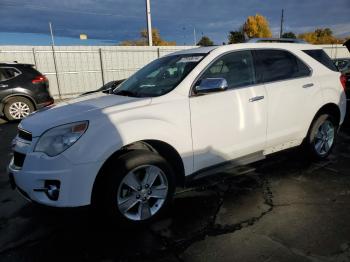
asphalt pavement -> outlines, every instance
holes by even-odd
[[[350,261],[350,127],[342,128],[334,152],[327,161],[310,163],[296,150],[276,154],[255,165],[255,170],[243,176],[235,176],[228,174],[205,181],[197,187],[177,195],[171,209],[159,220],[148,226],[129,228],[116,226],[107,228],[92,222],[89,208],[67,209],[58,209],[46,208],[29,203],[16,192],[10,189],[6,172],[6,166],[11,158],[10,143],[15,134],[18,123],[8,123],[0,118],[0,261],[106,261],[280,261]]]

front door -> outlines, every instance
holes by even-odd
[[[194,163],[194,171],[195,171],[257,152],[262,151],[265,145],[267,122],[267,103],[264,85],[257,85],[252,55],[250,51],[236,51],[221,56],[214,61],[202,74],[197,84],[203,79],[210,78],[225,78],[228,83],[229,88],[227,90],[203,95],[194,95],[190,98],[191,120],[193,145]]]

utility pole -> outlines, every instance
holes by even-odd
[[[49,22],[49,26],[51,38],[51,42],[52,46],[55,46],[53,32],[52,26],[51,22]]]
[[[58,75],[57,64],[55,50],[54,46],[55,46],[53,31],[51,22],[49,22],[49,26],[51,38],[51,43],[53,58],[55,72],[57,84],[57,88],[59,97],[60,100],[62,98],[60,88],[59,77]]]
[[[151,17],[150,4],[150,0],[146,0],[146,13],[147,23],[148,39],[149,46],[153,46],[152,32]]]
[[[184,41],[183,45],[185,46],[186,44],[186,40],[185,42],[186,38],[185,34],[186,32],[186,27],[184,26],[182,27],[183,33],[183,41]]]
[[[283,29],[284,15],[284,9],[282,9],[281,17],[280,28],[280,38],[282,38],[283,33]]]
[[[194,46],[198,45],[197,44],[196,30],[194,26],[193,30],[194,38]]]

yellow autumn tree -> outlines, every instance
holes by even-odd
[[[343,43],[344,40],[343,39],[339,39],[333,36],[333,32],[328,28],[319,28],[312,32],[308,32],[304,33],[298,35],[298,38],[302,39],[312,44],[339,44]]]
[[[254,15],[256,16],[249,16],[243,26],[243,32],[246,33],[249,38],[259,38],[272,37],[272,35],[269,24],[266,18],[259,14]]]
[[[148,45],[148,33],[147,29],[143,29],[140,33],[140,39],[134,40],[128,40],[121,42],[121,44],[119,45],[128,46],[144,46]],[[152,37],[153,45],[156,46],[175,46],[177,42],[173,41],[166,41],[161,38],[160,34],[158,29],[154,28],[152,30]]]

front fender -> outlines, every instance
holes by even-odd
[[[190,173],[193,168],[193,161],[191,135],[190,126],[180,125],[166,121],[161,119],[151,118],[134,119],[130,118],[121,119],[115,124],[108,118],[91,123],[87,131],[76,144],[64,152],[65,156],[73,161],[77,164],[92,162],[97,162],[101,167],[109,157],[124,146],[140,141],[149,140],[156,140],[164,142],[170,145],[178,152],[182,159],[186,173]]]

